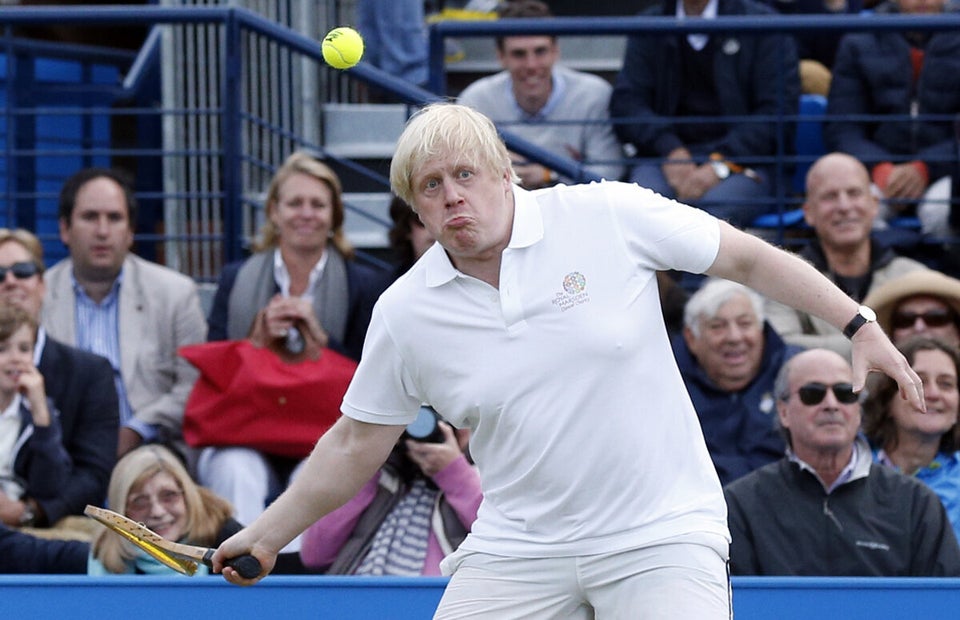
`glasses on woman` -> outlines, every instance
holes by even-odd
[[[126,514],[132,518],[148,515],[155,502],[168,510],[175,508],[180,505],[183,499],[183,492],[178,489],[166,489],[159,491],[156,495],[142,494],[138,494],[133,496],[128,499],[126,509]]]
[[[901,311],[893,314],[891,320],[892,329],[901,329],[913,327],[918,319],[921,319],[927,327],[942,327],[954,322],[955,318],[955,314],[951,311],[947,309],[933,309],[923,312]]]
[[[859,397],[850,383],[837,383],[829,386],[825,384],[817,382],[812,382],[804,385],[798,389],[797,393],[801,401],[804,405],[811,406],[820,404],[826,396],[827,390],[830,389],[833,393],[838,402],[845,404],[851,404],[857,401]]]
[[[39,268],[34,262],[26,261],[21,262],[17,262],[7,266],[0,266],[0,281],[5,280],[8,272],[13,274],[16,279],[27,279],[35,275],[39,272]]]

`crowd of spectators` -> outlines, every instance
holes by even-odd
[[[657,277],[673,351],[728,503],[733,574],[800,575],[960,575],[960,438],[957,377],[960,366],[960,281],[885,244],[880,232],[891,215],[916,214],[930,238],[949,237],[959,137],[953,123],[924,120],[923,114],[960,114],[960,90],[956,86],[960,47],[956,33],[930,34],[883,32],[816,41],[775,34],[751,37],[692,34],[632,37],[615,83],[563,66],[556,36],[506,36],[495,41],[502,72],[479,80],[460,94],[460,101],[552,153],[574,159],[606,180],[634,182],[703,209],[744,229],[772,203],[779,139],[769,122],[744,122],[743,117],[794,114],[810,61],[828,75],[826,140],[831,149],[810,166],[801,205],[809,237],[799,253],[853,299],[868,307],[923,381],[928,414],[910,412],[889,377],[873,376],[865,397],[853,392],[849,340],[833,326],[726,280],[708,279],[685,295],[666,272]],[[182,422],[199,372],[177,353],[181,347],[219,340],[249,340],[294,364],[332,351],[358,362],[375,301],[433,244],[417,217],[398,197],[391,206],[394,269],[381,271],[357,260],[344,232],[343,190],[335,171],[308,153],[296,152],[280,165],[266,193],[266,222],[253,255],[223,269],[209,315],[204,317],[193,280],[134,254],[137,205],[131,181],[118,169],[81,169],[62,186],[58,216],[60,236],[70,255],[47,270],[38,238],[26,230],[0,230],[0,572],[156,573],[168,570],[82,519],[85,504],[104,505],[150,525],[169,539],[213,546],[258,516],[296,474],[301,459],[248,446],[188,445]],[[308,529],[278,571],[402,575],[437,574],[439,562],[468,532],[482,500],[480,480],[469,459],[469,435],[439,420],[438,434],[425,442],[405,435],[384,465],[355,498]],[[712,18],[722,15],[769,15],[787,3],[740,0],[667,0],[647,8],[648,15]],[[535,189],[569,181],[548,167],[516,156],[515,168],[524,187]],[[870,10],[907,13],[951,11],[945,1],[887,0]],[[547,2],[516,0],[499,8],[502,17],[550,18]],[[831,3],[796,11],[837,13],[864,10],[860,5]],[[892,120],[860,120],[869,115],[889,115]],[[797,554],[796,538],[810,541]]]

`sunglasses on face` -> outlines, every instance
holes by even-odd
[[[892,329],[902,329],[914,326],[918,318],[922,320],[927,327],[940,327],[948,325],[954,321],[954,313],[946,309],[935,309],[920,313],[906,311],[894,313],[891,320]]]
[[[817,382],[813,382],[803,385],[798,389],[797,393],[801,401],[804,405],[811,406],[820,404],[826,396],[828,388],[832,390],[838,402],[845,404],[851,404],[857,402],[858,398],[858,394],[853,391],[852,384],[848,383],[837,383],[830,386]]]
[[[39,270],[38,266],[32,262],[24,261],[26,262],[17,262],[9,266],[0,266],[0,282],[5,280],[8,272],[12,273],[16,279],[27,279],[38,274]]]

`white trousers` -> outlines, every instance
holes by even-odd
[[[269,462],[262,453],[249,448],[239,447],[211,448],[202,449],[197,464],[197,475],[199,483],[234,504],[236,520],[245,526],[252,523],[264,510],[268,501],[282,490],[281,483]],[[286,552],[295,552],[300,550],[300,535],[281,551]],[[291,475],[290,480],[297,476],[303,465],[302,461],[296,467]]]
[[[664,544],[612,554],[549,558],[511,558],[471,552],[456,552],[444,563],[455,570],[440,603],[434,619],[479,619],[502,620],[516,619],[637,620],[728,620],[732,618],[732,600],[727,564],[727,543],[721,539],[713,546],[686,542]]]

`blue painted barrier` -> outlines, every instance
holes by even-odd
[[[174,618],[207,617],[266,620],[278,619],[327,618],[350,620],[419,620],[430,618],[447,581],[442,578],[270,577],[250,589],[231,586],[218,577],[159,577],[137,576],[99,577],[73,576],[7,576],[0,576],[0,604],[5,618],[36,618],[116,620],[170,620]],[[736,620],[831,620],[897,620],[919,617],[952,617],[950,610],[960,609],[960,579],[812,578],[740,578],[734,578],[734,611]]]

